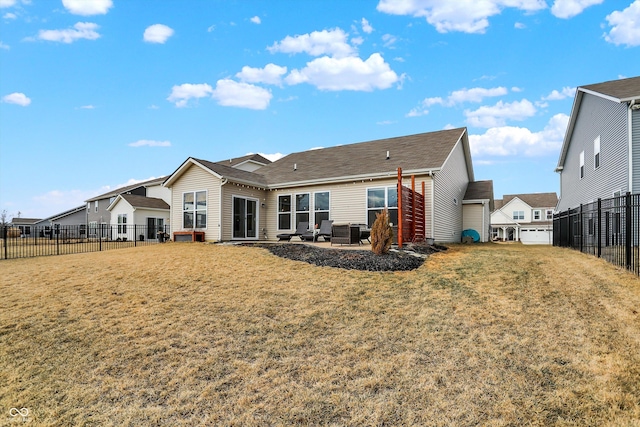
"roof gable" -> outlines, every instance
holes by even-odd
[[[162,199],[137,195],[129,194],[119,194],[110,206],[107,208],[110,212],[119,202],[123,201],[129,204],[133,208],[150,209],[169,210],[170,206]]]
[[[501,209],[510,204],[512,200],[516,199],[520,200],[528,205],[533,209],[538,208],[555,208],[558,202],[558,198],[556,192],[550,193],[534,193],[511,195],[504,195],[500,207],[497,207],[498,203],[496,203],[496,209]]]
[[[585,94],[601,97],[617,103],[630,102],[640,103],[640,77],[633,77],[626,79],[621,79],[583,86],[577,88],[571,112],[557,166],[555,171],[559,173],[563,169],[569,146],[583,99]]]
[[[228,179],[238,183],[266,187],[266,182],[264,177],[258,173],[250,172],[224,165],[219,162],[212,162],[205,160],[190,157],[182,163],[180,167],[165,180],[164,186],[171,187],[175,182],[188,168],[195,165],[206,171],[219,179]]]
[[[125,193],[141,187],[148,187],[154,185],[161,185],[167,177],[163,176],[164,177],[155,178],[145,181],[140,182],[130,185],[121,187],[86,200],[84,202],[90,202],[92,201],[105,199],[109,198],[114,197],[122,193]]]

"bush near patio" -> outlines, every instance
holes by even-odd
[[[388,253],[391,247],[393,239],[393,231],[391,226],[389,223],[389,217],[387,209],[384,209],[381,213],[377,214],[370,233],[372,251],[377,255]]]
[[[640,418],[640,281],[635,276],[588,255],[560,248],[486,244],[449,247],[447,251],[431,255],[419,269],[403,272],[371,272],[322,267],[280,258],[261,248],[190,243],[168,244],[106,252],[0,261],[0,355],[0,425],[12,423],[8,408],[28,408],[31,425],[174,426],[209,425],[263,426],[268,425],[484,425],[635,426]]]

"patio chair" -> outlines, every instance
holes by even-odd
[[[317,241],[319,237],[323,237],[324,241],[329,241],[331,236],[331,232],[333,220],[323,220],[316,234],[315,230],[309,231],[301,235],[301,239],[308,241]]]
[[[296,231],[293,233],[282,233],[277,235],[276,238],[277,237],[279,241],[290,241],[291,237],[298,236],[302,241],[302,235],[308,232],[309,222],[300,221],[297,225]]]

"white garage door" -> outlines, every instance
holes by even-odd
[[[520,234],[521,242],[524,244],[552,244],[552,231],[549,231],[537,229],[522,229]]]

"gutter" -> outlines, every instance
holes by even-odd
[[[218,234],[218,242],[222,242],[222,210],[223,212],[222,205],[222,199],[223,201],[222,192],[222,187],[229,182],[227,178],[223,178],[221,181],[220,187],[219,206],[219,213]]]

